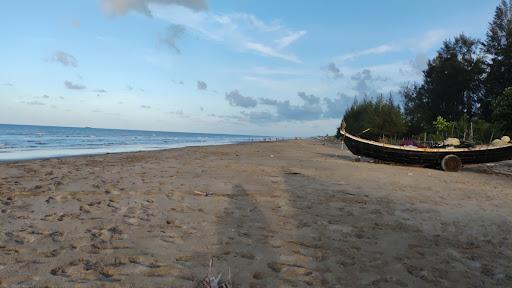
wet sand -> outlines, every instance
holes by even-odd
[[[207,274],[210,258],[216,273],[227,279],[229,270],[234,287],[512,287],[512,177],[488,172],[484,166],[470,167],[459,173],[447,173],[437,170],[360,162],[353,162],[354,156],[338,147],[313,140],[186,148],[170,150],[42,160],[0,164],[0,287],[193,287]]]

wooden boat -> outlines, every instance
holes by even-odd
[[[428,167],[440,167],[446,171],[459,171],[463,165],[504,161],[512,159],[512,143],[501,146],[480,146],[473,148],[457,148],[453,147],[445,148],[420,148],[412,146],[402,146],[386,144],[360,138],[352,135],[346,132],[342,125],[341,133],[343,140],[348,149],[355,155],[369,157],[383,161]]]

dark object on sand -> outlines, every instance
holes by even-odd
[[[340,130],[345,144],[352,153],[356,155],[368,157],[388,162],[440,168],[444,170],[453,172],[458,171],[466,164],[473,164],[495,162],[503,161],[512,159],[512,143],[501,146],[482,146],[471,148],[458,148],[454,147],[448,148],[420,148],[407,146],[403,147],[395,145],[386,144],[360,138],[347,133],[344,128],[345,128],[343,123]]]

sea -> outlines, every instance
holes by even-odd
[[[261,141],[269,138],[264,136],[217,134],[200,133],[168,132],[109,129],[46,126],[0,124],[0,161],[10,161],[71,156],[126,152],[157,150],[193,146],[233,144],[246,142]]]

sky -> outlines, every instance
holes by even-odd
[[[57,0],[47,1],[19,0],[2,2],[0,12],[0,123],[153,130],[283,136],[309,136],[333,134],[345,110],[354,100],[384,94],[400,101],[399,90],[405,84],[419,81],[428,59],[433,57],[443,41],[461,33],[483,39],[498,0],[435,0],[423,1],[399,0],[335,1],[257,0]]]

